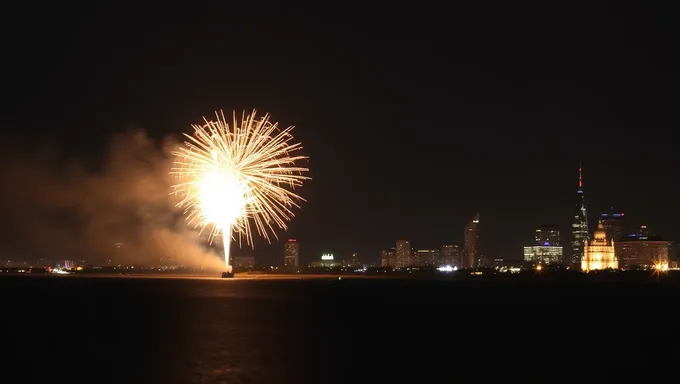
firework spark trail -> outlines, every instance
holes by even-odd
[[[209,227],[211,243],[220,233],[224,238],[226,266],[229,270],[229,242],[236,234],[241,245],[244,238],[251,247],[253,243],[252,223],[258,234],[270,242],[272,234],[277,239],[276,228],[287,230],[286,222],[294,218],[293,207],[299,207],[297,202],[305,199],[292,191],[310,177],[302,175],[309,169],[295,165],[297,161],[307,160],[306,156],[294,154],[302,149],[301,143],[292,143],[291,127],[280,131],[277,123],[270,123],[268,113],[259,119],[254,111],[250,114],[243,113],[239,122],[234,111],[232,126],[228,125],[224,112],[216,112],[216,121],[209,121],[204,117],[204,125],[192,125],[194,131],[192,135],[185,134],[187,140],[173,154],[176,158],[172,172],[179,180],[170,193],[180,196],[180,201],[177,205],[185,210],[187,220],[202,231]]]

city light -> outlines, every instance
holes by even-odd
[[[459,269],[455,266],[445,265],[437,268],[438,271],[443,272],[453,272],[458,270]]]
[[[668,271],[669,267],[668,263],[662,262],[656,262],[654,265],[654,269],[658,271]]]

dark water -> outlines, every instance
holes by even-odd
[[[0,346],[3,350],[2,371],[15,377],[0,382],[65,382],[104,383],[291,383],[484,382],[500,379],[516,382],[562,382],[572,375],[580,382],[611,382],[613,376],[677,363],[678,305],[680,286],[660,283],[609,283],[605,284],[456,282],[380,280],[214,280],[51,277],[0,278],[0,293],[2,300]]]

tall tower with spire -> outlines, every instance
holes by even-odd
[[[571,264],[575,267],[579,267],[584,254],[584,246],[586,241],[589,240],[589,235],[587,213],[583,189],[582,164],[579,162],[579,170],[577,196],[576,213],[575,211],[574,220],[572,224],[572,257]]]

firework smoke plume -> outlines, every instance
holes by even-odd
[[[85,163],[66,164],[48,151],[37,151],[33,153],[21,153],[17,150],[5,150],[8,159],[3,170],[5,183],[0,191],[0,196],[5,206],[4,230],[0,234],[0,259],[33,261],[42,258],[53,260],[84,260],[89,264],[105,264],[109,260],[119,263],[142,265],[159,265],[163,259],[166,263],[214,269],[221,269],[221,258],[208,249],[204,240],[198,238],[197,232],[189,228],[168,192],[173,180],[167,173],[173,164],[169,152],[178,143],[170,139],[158,142],[151,139],[140,129],[113,136],[104,165],[95,171]]]

